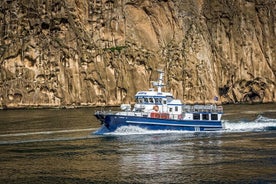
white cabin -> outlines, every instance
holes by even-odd
[[[222,107],[214,105],[186,105],[182,103],[180,99],[175,99],[171,93],[166,92],[162,92],[162,87],[164,87],[163,80],[163,72],[159,70],[160,76],[158,82],[153,82],[153,86],[157,87],[157,91],[154,91],[154,89],[150,89],[149,91],[140,91],[136,93],[135,98],[135,104],[133,109],[127,104],[122,104],[121,109],[125,111],[118,114],[122,115],[126,115],[145,116],[153,118],[169,119],[188,120],[220,120],[222,115],[223,110]]]

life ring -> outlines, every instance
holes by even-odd
[[[153,108],[153,110],[157,112],[158,110],[159,112],[159,108],[156,104]]]

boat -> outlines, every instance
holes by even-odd
[[[159,74],[159,80],[152,82],[154,88],[152,88],[147,91],[138,91],[135,96],[135,103],[133,107],[129,104],[122,104],[120,107],[121,111],[103,111],[105,110],[96,111],[94,115],[100,121],[102,125],[94,134],[102,135],[102,134],[115,132],[119,128],[125,126],[133,126],[148,130],[161,130],[184,131],[192,131],[196,132],[203,131],[218,131],[223,128],[221,119],[223,112],[222,106],[217,106],[216,103],[200,105],[191,105],[183,103],[179,99],[175,99],[171,93],[162,91],[162,88],[165,86],[163,82],[164,73],[162,70],[158,70]]]

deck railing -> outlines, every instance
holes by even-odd
[[[188,112],[190,113],[197,112],[218,113],[223,113],[223,108],[222,106],[210,105],[183,105],[183,112]]]

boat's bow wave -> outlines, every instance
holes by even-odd
[[[255,120],[251,121],[242,120],[237,122],[233,122],[228,120],[223,121],[223,127],[224,127],[223,131],[226,132],[240,132],[245,131],[243,132],[257,131],[261,131],[276,130],[276,119],[273,119],[265,117],[261,115],[259,115]]]
[[[191,134],[191,131],[169,130],[150,130],[142,128],[135,126],[121,126],[123,127],[119,127],[115,132],[111,132],[107,134],[118,135],[122,135],[143,134],[159,134],[174,133],[186,133],[190,132]]]

